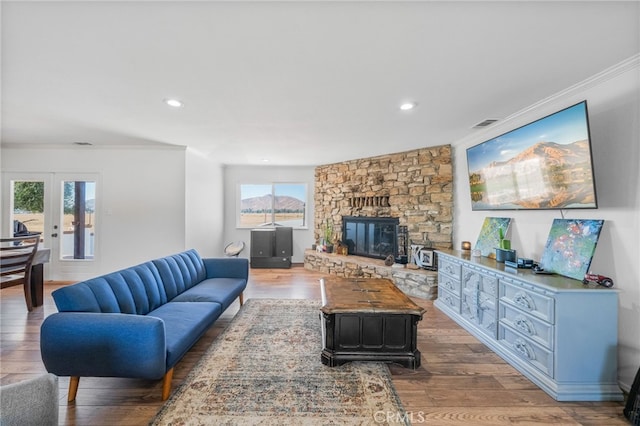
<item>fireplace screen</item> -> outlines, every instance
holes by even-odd
[[[349,254],[383,259],[392,254],[395,258],[398,254],[397,243],[398,239],[397,232],[399,221],[397,218],[389,218],[349,217],[343,217],[343,241],[348,247]]]

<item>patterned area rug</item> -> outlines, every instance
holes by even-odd
[[[299,300],[249,299],[223,333],[219,336],[190,373],[184,383],[166,403],[151,424],[158,425],[364,425],[405,424],[406,416],[392,383],[388,367],[383,363],[367,363],[351,362],[338,367],[327,367],[320,362],[321,347],[320,301]]]

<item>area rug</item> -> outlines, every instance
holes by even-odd
[[[319,361],[322,348],[320,313],[320,301],[310,300],[249,299],[221,335],[217,338],[185,380],[152,421],[152,425],[362,425],[406,424],[406,416],[392,383],[388,367],[383,363],[353,362],[337,367],[327,367]]]

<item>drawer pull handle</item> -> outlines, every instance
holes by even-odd
[[[530,360],[534,360],[535,356],[533,352],[529,347],[525,341],[521,339],[516,339],[514,343],[513,344],[514,349],[521,355],[525,357]]]
[[[518,292],[514,297],[514,303],[519,306],[530,311],[534,310],[534,303],[532,299],[525,293],[523,292]]]
[[[447,296],[446,295],[445,300],[449,306],[454,306],[454,300],[450,297],[452,296]]]
[[[444,284],[446,285],[444,286],[451,290],[454,290],[455,289],[454,286],[451,281],[447,280]]]
[[[514,322],[516,328],[531,336],[535,335],[535,328],[531,322],[529,320],[522,316],[517,316]]]
[[[448,264],[445,267],[445,269],[448,273],[453,274],[454,272],[454,270],[452,266]]]

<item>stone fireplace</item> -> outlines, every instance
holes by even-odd
[[[347,244],[352,240],[361,238],[365,247],[373,245],[374,256],[362,253],[359,248],[349,249],[349,256],[305,250],[304,268],[342,277],[389,278],[406,294],[429,299],[437,297],[437,272],[407,266],[400,268],[385,265],[382,255],[394,242],[398,243],[398,235],[388,238],[380,234],[366,239],[357,232],[354,238],[345,224],[352,218],[367,219],[371,221],[393,219],[393,228],[397,230],[404,245],[416,244],[437,249],[452,249],[453,173],[451,159],[451,145],[444,145],[376,157],[366,158],[316,167],[315,176],[314,205],[315,209],[314,227],[316,242],[323,237],[323,228],[328,221],[333,225],[334,239]]]
[[[314,206],[315,210],[315,237],[319,241],[322,235],[322,226],[328,220],[332,223],[336,239],[345,242],[343,217],[395,218],[400,226],[406,226],[408,244],[417,244],[427,247],[446,249],[452,248],[453,193],[453,175],[450,144],[404,152],[354,160],[316,167],[315,174]]]

